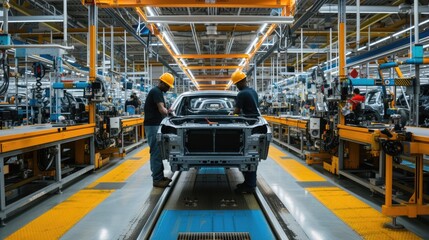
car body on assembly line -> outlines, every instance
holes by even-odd
[[[185,171],[191,168],[210,167],[236,167],[243,171],[255,171],[261,159],[267,159],[269,146],[272,138],[272,133],[268,123],[260,114],[252,116],[240,115],[230,115],[234,109],[237,92],[227,91],[214,91],[207,91],[187,92],[180,95],[172,105],[174,112],[171,116],[164,118],[158,131],[157,138],[160,144],[162,158],[169,161],[172,171]],[[202,107],[206,102],[208,107]]]

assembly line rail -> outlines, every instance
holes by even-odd
[[[167,205],[167,202],[171,202],[176,198],[171,199],[178,191],[182,191],[182,186],[178,186],[178,182],[186,182],[187,186],[196,184],[188,180],[190,175],[183,176],[189,172],[175,172],[169,187],[164,190],[155,206],[153,208],[144,225],[139,232],[137,239],[154,239],[154,233],[155,229],[165,229],[166,226],[162,227],[165,222],[160,222],[160,218]],[[270,230],[276,239],[290,239],[291,235],[286,223],[281,223],[283,220],[276,216],[273,209],[270,208],[270,204],[268,203],[260,189],[257,187],[254,194],[245,194],[244,198],[250,197],[255,199],[262,211],[264,216],[266,221],[269,224]],[[219,214],[223,211],[235,211],[233,210],[218,210],[214,209],[213,211],[220,211]],[[176,226],[175,230],[178,230],[179,226]],[[216,234],[222,234],[222,232],[216,232]],[[197,223],[196,225],[200,224],[204,225],[204,223]],[[247,200],[245,202],[251,202],[253,201]],[[182,220],[180,221],[192,221],[190,220]],[[277,204],[271,204],[272,207]],[[183,204],[178,202],[177,205]],[[192,235],[193,232],[187,233]],[[206,216],[205,216],[205,218],[211,218]],[[177,190],[174,188],[180,188]],[[198,205],[202,205],[200,202]]]

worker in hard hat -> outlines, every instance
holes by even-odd
[[[356,109],[360,109],[360,107],[358,107],[360,104],[365,102],[365,96],[364,96],[360,94],[360,90],[359,88],[356,88],[353,90],[354,96],[350,99],[350,103],[352,104],[352,110],[355,111]]]
[[[127,110],[127,106],[133,106],[134,108],[134,113],[136,114],[140,114],[140,110],[141,102],[136,93],[134,92],[130,95],[130,99],[126,101],[125,107]]]
[[[232,81],[236,86],[239,90],[236,100],[236,105],[233,114],[241,114],[249,116],[255,116],[260,115],[258,108],[258,95],[254,89],[247,86],[246,74],[240,71],[237,71],[232,74]],[[243,171],[244,178],[244,182],[237,185],[235,192],[240,193],[254,193],[256,186],[256,171]]]
[[[174,88],[174,76],[170,73],[164,73],[159,77],[159,81],[158,85],[152,88],[147,95],[144,107],[144,126],[145,132],[150,149],[150,165],[152,173],[153,183],[154,187],[164,188],[168,186],[172,179],[164,177],[164,168],[160,153],[160,148],[157,142],[156,135],[161,122],[163,118],[167,116],[171,111],[171,109],[167,109],[166,106],[163,93],[167,92],[170,88]]]

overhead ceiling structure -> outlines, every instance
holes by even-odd
[[[203,1],[189,0],[176,1],[152,0],[95,0],[98,7],[98,33],[99,51],[102,51],[103,31],[105,36],[105,47],[108,58],[113,55],[115,63],[121,66],[117,71],[124,71],[125,58],[124,35],[126,35],[128,69],[139,71],[148,71],[146,61],[149,54],[151,66],[168,66],[168,70],[174,72],[185,87],[202,90],[213,89],[227,89],[231,86],[230,77],[236,69],[245,71],[263,86],[274,75],[292,71],[301,72],[315,66],[326,66],[335,61],[338,56],[337,47],[338,0],[320,0],[316,1],[302,0],[207,0]],[[346,0],[347,57],[357,56],[413,34],[410,28],[414,25],[411,6],[414,1],[402,0]],[[63,22],[55,22],[63,13],[63,0],[9,0],[11,7],[11,15],[20,22],[10,23],[9,31],[14,37],[28,43],[63,43]],[[68,44],[76,47],[70,54],[83,66],[87,66],[88,10],[81,0],[67,0],[68,28]],[[425,31],[428,26],[429,9],[427,0],[420,0],[420,31]],[[26,16],[31,16],[27,22],[21,21]],[[52,21],[36,22],[37,18]],[[101,66],[101,56],[97,66]],[[111,43],[113,35],[113,50]]]

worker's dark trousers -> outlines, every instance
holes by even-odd
[[[150,165],[152,173],[152,177],[154,182],[161,181],[164,177],[164,168],[160,153],[160,148],[157,142],[156,135],[159,128],[159,125],[155,126],[146,126],[144,127],[149,147],[150,147]]]

